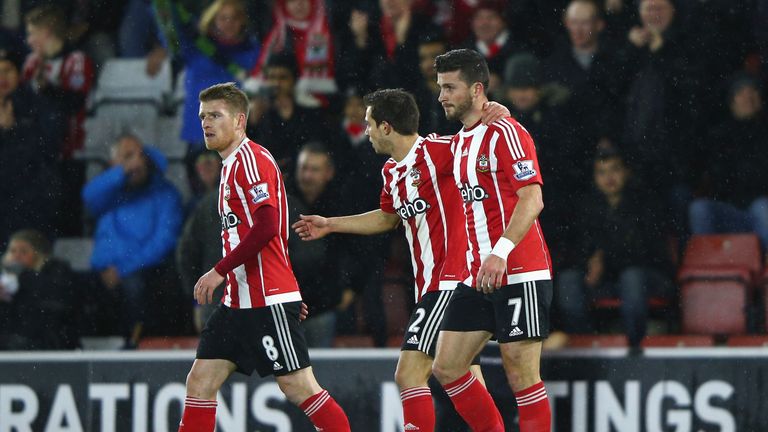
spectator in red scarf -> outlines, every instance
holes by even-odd
[[[379,88],[402,88],[409,91],[415,91],[420,83],[419,61],[418,48],[421,41],[428,38],[434,39],[436,35],[442,35],[442,30],[432,22],[429,17],[414,12],[411,0],[379,0],[380,14],[366,11],[356,8],[351,11],[348,28],[344,29],[339,39],[340,51],[345,55],[338,58],[339,68],[339,80],[344,88],[353,88],[362,92]]]
[[[317,107],[324,103],[321,95],[334,94],[337,90],[334,75],[334,48],[326,14],[324,0],[277,0],[274,10],[274,25],[266,39],[261,56],[253,72],[255,79],[251,84],[249,90],[259,88],[263,81],[263,66],[268,64],[272,56],[286,52],[294,54],[298,68],[298,79],[296,83],[296,96],[298,104],[309,107]]]
[[[514,54],[525,51],[529,51],[529,47],[515,40],[508,28],[504,16],[505,3],[498,0],[480,0],[474,10],[471,20],[471,37],[465,41],[465,46],[481,53],[486,59],[491,74],[489,88],[492,92],[499,89],[506,61]]]
[[[460,46],[471,34],[471,29],[470,22],[478,4],[478,0],[414,0],[414,11],[419,12],[432,17],[433,22],[443,28],[448,46]]]

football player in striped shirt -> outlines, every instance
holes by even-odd
[[[292,226],[303,240],[315,240],[333,232],[367,235],[382,233],[403,224],[410,249],[415,282],[414,286],[415,308],[405,333],[395,377],[400,390],[404,416],[404,431],[434,431],[436,421],[432,397],[427,381],[430,376],[437,338],[445,309],[457,284],[466,277],[466,241],[465,222],[460,195],[453,179],[453,156],[450,149],[451,137],[442,137],[432,134],[425,138],[418,135],[419,112],[413,96],[401,89],[384,89],[365,96],[367,133],[376,153],[391,156],[382,169],[383,186],[380,197],[380,208],[366,213],[348,216],[328,218],[316,215],[304,216]],[[509,115],[509,110],[498,104],[491,104],[484,113],[489,122]],[[479,364],[472,368],[480,376]]]
[[[236,371],[249,375],[255,370],[262,376],[273,375],[287,399],[301,408],[318,430],[346,432],[350,430],[348,419],[337,403],[317,382],[312,371],[303,330],[299,325],[302,306],[300,293],[288,256],[288,208],[282,175],[272,155],[263,147],[247,138],[245,131],[248,113],[248,98],[233,82],[213,86],[201,91],[199,116],[207,149],[218,151],[223,160],[218,203],[222,232],[223,258],[197,281],[194,292],[196,300],[201,304],[211,303],[213,290],[226,281],[222,302],[211,316],[203,329],[195,361],[187,378],[187,395],[179,432],[210,432],[214,431],[217,392],[228,377]]]
[[[542,340],[548,336],[549,310],[552,297],[552,272],[550,255],[537,218],[543,208],[541,187],[543,183],[533,140],[526,129],[510,116],[487,125],[481,123],[481,110],[487,99],[489,72],[484,57],[473,50],[460,49],[438,56],[435,63],[440,89],[439,99],[448,119],[461,121],[464,126],[452,140],[454,178],[462,197],[467,225],[468,252],[466,256],[469,275],[456,289],[446,310],[432,371],[447,391],[457,410],[475,431],[504,431],[504,424],[496,422],[498,411],[485,387],[479,384],[469,370],[471,361],[491,337],[499,342],[504,369],[517,401],[521,432],[549,432],[551,427],[550,407],[546,391],[539,372]]]

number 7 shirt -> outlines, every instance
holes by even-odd
[[[468,247],[466,258],[469,275],[463,282],[472,287],[482,262],[491,252],[492,248],[505,231],[518,201],[517,191],[524,186],[535,184],[543,185],[534,143],[527,130],[515,120],[509,117],[486,126],[479,123],[469,128],[463,128],[452,140],[454,180],[460,191],[465,212]],[[507,261],[506,285],[538,280],[550,280],[552,276],[551,257],[539,222],[537,218],[524,237],[509,255]]]

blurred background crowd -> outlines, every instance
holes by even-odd
[[[210,310],[193,304],[193,283],[221,257],[220,220],[215,206],[221,158],[205,150],[197,116],[199,90],[217,82],[236,81],[252,96],[247,135],[271,151],[285,175],[293,221],[301,214],[341,215],[377,209],[384,158],[374,153],[365,135],[363,95],[378,88],[403,88],[415,94],[421,113],[420,133],[454,134],[462,125],[445,120],[432,67],[435,56],[457,47],[476,49],[486,57],[491,71],[490,96],[505,105],[533,136],[543,172],[545,209],[540,219],[555,263],[554,324],[564,334],[620,331],[636,346],[648,332],[654,304],[661,305],[668,325],[653,331],[676,332],[677,265],[691,235],[724,232],[754,232],[765,251],[768,240],[768,128],[763,99],[768,76],[768,0],[110,0],[2,0],[0,6],[0,245],[3,251],[0,284],[0,349],[70,349],[80,347],[88,337],[118,335],[124,348],[138,347],[145,336],[190,336],[199,331]],[[398,346],[413,301],[410,261],[402,234],[369,237],[333,236],[307,244],[292,236],[289,253],[311,316],[306,322],[311,346],[357,345]],[[619,306],[608,315],[595,306],[604,299],[616,299]]]

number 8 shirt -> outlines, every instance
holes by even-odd
[[[259,228],[253,226],[252,214],[261,206],[268,205],[278,210],[279,234],[272,238],[259,254],[227,273],[225,293],[222,299],[223,304],[234,309],[258,308],[280,303],[300,301],[301,297],[298,285],[293,273],[287,250],[288,231],[288,209],[285,188],[281,173],[271,154],[260,145],[245,138],[235,151],[223,161],[219,191],[218,209],[221,218],[223,255],[227,256],[239,243],[249,230]]]

